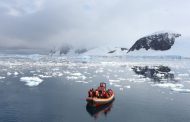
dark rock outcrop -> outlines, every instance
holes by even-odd
[[[135,66],[132,68],[135,73],[139,75],[141,75],[145,77],[147,77],[154,80],[156,82],[160,82],[162,80],[174,80],[174,74],[170,73],[171,69],[169,67],[165,66],[161,66],[163,65],[159,66],[155,66],[153,67],[143,66],[145,67],[141,66]]]
[[[88,51],[86,48],[81,48],[83,49],[76,49],[75,52],[77,54],[82,54]]]
[[[121,48],[121,51],[127,51],[129,49],[125,48]]]
[[[168,50],[172,47],[175,42],[175,38],[179,37],[180,36],[182,35],[180,34],[172,33],[164,32],[163,33],[159,33],[148,36],[141,38],[138,40],[136,42],[128,51],[128,52],[136,50],[139,50],[143,48],[147,50],[151,49],[154,50],[162,50],[160,51]]]
[[[115,50],[111,50],[113,51],[109,51],[108,53],[113,53],[117,51]]]

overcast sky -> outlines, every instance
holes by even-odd
[[[190,38],[190,0],[0,0],[0,47],[24,47],[51,48],[55,46],[59,46],[65,44],[71,44],[75,46],[87,46],[114,45],[114,44],[129,47],[138,39],[145,35],[164,30],[176,32],[183,34],[183,40],[188,41]]]

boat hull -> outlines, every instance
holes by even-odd
[[[103,105],[104,105],[113,101],[114,99],[114,93],[111,97],[107,98],[97,98],[93,97],[95,98],[89,97],[85,100],[87,101],[89,105],[96,107]]]

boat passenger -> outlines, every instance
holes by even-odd
[[[102,95],[104,99],[105,98],[108,96],[106,96],[106,92],[104,90]]]
[[[97,89],[95,92],[95,97],[99,98],[99,93]]]

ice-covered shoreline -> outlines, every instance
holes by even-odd
[[[135,74],[132,68],[135,66],[142,67],[148,66],[151,70],[161,65],[166,66],[172,69],[169,73],[175,74],[175,78],[168,81],[168,79],[163,79],[164,78],[162,73],[157,72],[156,76],[161,77],[163,81],[155,83],[152,87],[157,87],[166,89],[170,89],[172,91],[182,93],[190,93],[190,89],[189,85],[186,87],[190,80],[190,66],[188,60],[154,60],[150,61],[146,60],[140,60],[116,59],[110,60],[110,58],[98,59],[95,58],[85,63],[83,59],[74,58],[68,59],[70,58],[52,58],[48,57],[38,58],[38,60],[34,60],[30,58],[23,58],[14,57],[10,58],[0,58],[1,75],[0,80],[3,80],[10,77],[16,77],[20,78],[20,81],[25,83],[28,87],[38,87],[41,83],[46,81],[46,79],[51,78],[61,77],[65,80],[71,82],[88,84],[86,83],[99,82],[94,80],[99,77],[104,78],[107,83],[112,86],[118,88],[122,91],[126,89],[131,89],[131,83],[138,84],[144,83],[155,82],[151,77],[145,77],[139,74]]]

